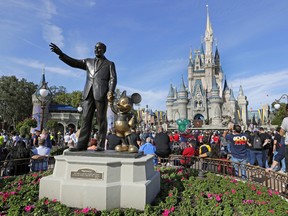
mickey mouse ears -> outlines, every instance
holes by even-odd
[[[137,93],[133,93],[131,96],[131,100],[132,100],[134,104],[137,104],[141,102],[142,100],[142,99],[141,95]]]

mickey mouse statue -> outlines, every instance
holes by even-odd
[[[140,103],[142,99],[140,94],[136,93],[132,94],[130,98],[126,95],[126,91],[123,91],[119,99],[114,103],[110,103],[111,110],[117,115],[114,126],[116,131],[116,135],[121,138],[123,144],[115,146],[115,150],[119,152],[127,151],[131,153],[136,153],[138,152],[138,148],[132,143],[131,136],[131,130],[135,125],[135,118],[133,113],[131,112],[133,107],[133,103],[136,104]]]

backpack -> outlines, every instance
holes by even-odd
[[[253,146],[252,147],[256,150],[262,150],[262,142],[259,136],[255,135],[253,142]]]

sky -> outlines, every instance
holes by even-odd
[[[221,63],[229,87],[233,89],[236,98],[241,84],[249,102],[248,109],[256,110],[266,103],[270,104],[282,95],[287,93],[288,69],[287,51],[288,47],[288,0],[273,1],[269,0],[184,0],[179,1],[165,0],[126,0],[122,1],[112,0],[14,0],[5,1],[1,0],[0,4],[0,76],[15,76],[36,84],[40,82],[43,69],[49,86],[63,86],[70,92],[77,90],[83,91],[86,77],[85,71],[69,67],[58,59],[56,55],[49,50],[49,43],[53,42],[59,46],[63,52],[75,58],[81,59],[94,56],[94,46],[99,40],[107,45],[106,58],[114,62],[116,67],[118,81],[117,86],[121,91],[126,90],[129,95],[136,92],[141,94],[142,100],[140,107],[148,106],[154,110],[166,110],[166,100],[171,82],[174,86],[179,87],[183,76],[187,86],[187,69],[190,50],[200,49],[201,39],[204,35],[206,24],[206,5],[209,5],[209,14],[220,55]]]

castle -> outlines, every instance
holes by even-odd
[[[194,123],[194,127],[205,125],[215,127],[225,127],[230,121],[241,125],[247,128],[247,110],[248,102],[247,98],[244,94],[242,86],[240,84],[237,100],[235,98],[232,88],[229,88],[220,63],[220,56],[217,45],[214,47],[214,38],[213,31],[207,6],[207,17],[205,35],[204,40],[201,44],[201,50],[194,50],[194,56],[192,55],[192,51],[190,50],[188,69],[188,88],[185,84],[183,77],[179,88],[178,89],[171,84],[166,102],[167,114],[167,121],[174,122],[178,119],[187,119]],[[215,48],[215,53],[212,49]]]

